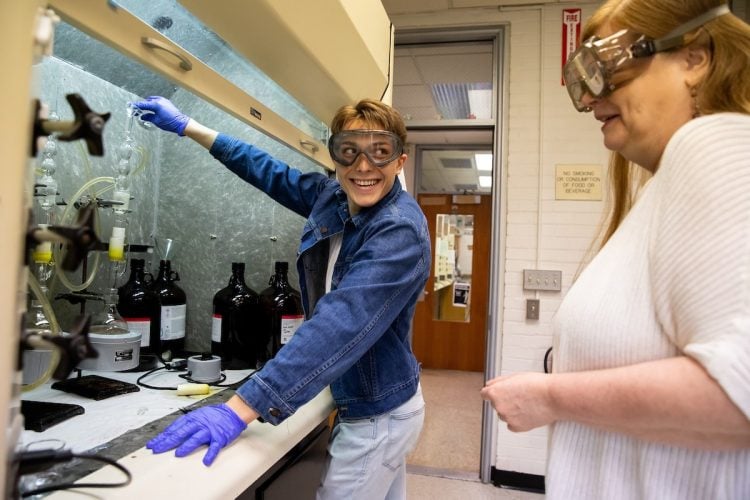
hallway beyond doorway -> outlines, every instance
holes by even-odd
[[[425,424],[415,451],[407,457],[407,468],[426,475],[433,471],[435,475],[461,477],[479,477],[481,437],[482,401],[479,392],[483,385],[483,374],[479,372],[448,370],[423,369],[421,376],[422,390],[426,405]]]

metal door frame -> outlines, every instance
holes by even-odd
[[[435,42],[486,40],[491,39],[493,43],[493,85],[494,91],[493,146],[494,163],[492,175],[493,179],[490,260],[489,301],[493,306],[488,308],[484,381],[490,380],[501,372],[502,333],[505,262],[504,236],[507,223],[506,186],[507,172],[508,121],[509,45],[509,24],[503,23],[493,27],[440,30],[407,30],[396,33],[396,45]],[[494,411],[488,402],[483,403],[479,476],[483,483],[491,483],[491,474],[497,442],[497,429]],[[456,120],[430,123],[408,124],[410,129],[471,128],[472,124]],[[419,176],[419,155],[415,154],[415,170]],[[415,197],[420,193],[415,188]]]

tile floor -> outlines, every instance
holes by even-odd
[[[470,372],[424,369],[421,377],[422,389],[426,404],[425,424],[416,448],[407,458],[407,499],[412,500],[487,500],[492,499],[515,500],[534,500],[543,499],[545,495],[511,489],[499,488],[491,484],[484,484],[479,481],[479,468],[482,402],[479,391],[483,385],[483,374],[479,372]]]

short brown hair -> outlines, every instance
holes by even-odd
[[[405,124],[399,112],[390,106],[374,99],[363,99],[353,105],[346,105],[341,107],[333,118],[330,126],[332,135],[340,132],[349,123],[355,120],[360,120],[366,123],[379,126],[386,130],[394,133],[401,139],[402,144],[406,144],[407,133]]]

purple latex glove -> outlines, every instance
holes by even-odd
[[[247,426],[231,408],[225,404],[202,407],[182,416],[170,425],[160,434],[149,441],[145,446],[155,453],[163,453],[176,447],[175,456],[183,457],[189,454],[202,445],[208,444],[208,449],[203,459],[203,463],[208,467],[214,461],[220,450],[237,438]]]
[[[172,102],[165,98],[160,96],[149,96],[144,100],[131,103],[134,106],[144,111],[150,111],[153,113],[145,113],[140,116],[142,120],[153,123],[158,127],[163,130],[176,133],[182,137],[184,134],[184,130],[190,118],[178,110]]]

